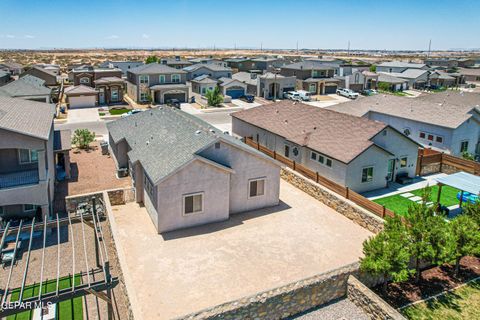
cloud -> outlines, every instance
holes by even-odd
[[[107,37],[105,38],[107,39],[119,39],[119,36],[117,35],[111,35]]]
[[[15,38],[15,36],[10,34],[5,35],[6,38],[10,38],[11,39]]]
[[[24,38],[28,39],[32,39],[36,37],[32,35],[24,35]]]
[[[150,37],[150,35],[146,34],[142,34],[141,38],[142,37],[144,39],[149,39]]]

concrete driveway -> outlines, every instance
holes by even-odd
[[[142,319],[170,319],[296,281],[355,262],[362,254],[362,242],[373,234],[282,180],[281,185],[281,204],[275,207],[234,215],[227,221],[158,235],[145,208],[133,203],[113,207],[111,226],[121,258],[121,266],[127,282],[127,288],[134,310],[140,311]]]
[[[97,108],[85,108],[81,109],[70,109],[68,110],[68,114],[67,123],[89,122],[100,121],[100,119],[99,114]]]
[[[314,106],[322,108],[324,108],[341,103],[351,101],[351,99],[341,96],[334,94],[330,94],[325,96],[319,96],[321,97],[325,97],[329,99],[321,99],[317,101],[303,102],[305,103]]]

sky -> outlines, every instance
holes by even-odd
[[[346,49],[350,40],[350,49],[415,50],[427,50],[430,38],[432,42],[432,50],[480,48],[480,0],[415,0],[381,1],[327,0],[160,0],[154,1],[96,0],[59,1],[55,0],[0,0],[0,49],[104,48],[254,48],[291,49],[298,48],[321,49]]]

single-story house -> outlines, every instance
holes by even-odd
[[[416,98],[402,97],[381,94],[339,104],[326,108],[336,111],[367,118],[371,120],[384,122],[417,142],[426,148],[430,148],[457,156],[461,156],[465,152],[475,155],[480,155],[480,111],[479,107],[480,97],[478,93],[455,92],[443,92],[432,94],[423,94]]]
[[[20,75],[24,70],[24,66],[18,63],[12,61],[8,61],[6,62],[0,62],[0,70],[3,70],[8,72],[12,75]]]
[[[376,89],[378,80],[378,74],[373,72],[367,71],[353,71],[352,74],[343,76],[335,76],[335,78],[339,80],[339,87],[344,88],[351,89],[351,90],[359,92],[366,89]]]
[[[408,83],[407,88],[423,89],[428,85],[429,75],[429,71],[424,69],[418,69],[408,68],[401,72],[397,72],[383,73],[401,79],[405,79]]]
[[[387,187],[388,181],[395,181],[398,175],[415,176],[417,158],[419,145],[411,139],[392,127],[384,123],[287,100],[261,106],[238,112],[232,114],[232,132],[239,137],[249,137],[278,154],[304,166],[324,177],[358,192],[364,192]]]
[[[377,86],[381,86],[382,82],[383,83],[387,85],[389,90],[394,91],[400,91],[408,89],[408,80],[401,78],[396,77],[392,75],[389,73],[380,72],[378,76],[378,79]]]
[[[218,80],[211,79],[208,75],[202,75],[195,78],[190,81],[192,89],[192,92],[197,93],[203,95],[205,95],[207,91],[213,91],[217,85],[218,81]]]
[[[465,81],[470,82],[480,82],[480,68],[458,68],[458,72],[465,77]]]
[[[8,96],[14,98],[18,98],[35,101],[50,103],[52,99],[52,89],[45,86],[45,81],[41,79],[31,75],[26,75],[16,80],[8,83],[0,87],[0,95]]]
[[[253,148],[211,126],[205,122],[180,110],[166,106],[162,106],[108,123],[109,143],[112,155],[118,168],[127,168],[131,176],[137,202],[143,203],[158,233],[219,221],[227,220],[231,214],[277,205],[279,201],[280,167],[279,163]]]
[[[247,93],[247,85],[244,83],[238,80],[230,78],[220,78],[219,81],[218,86],[219,86],[223,96],[229,96],[233,99],[237,99],[243,96]]]
[[[458,84],[457,82],[457,78],[445,72],[436,70],[430,73],[429,78],[429,82],[431,87],[452,87]]]
[[[83,85],[79,85],[77,86],[71,86],[65,89],[64,93],[66,96],[66,100],[70,109],[85,108],[89,108],[98,106],[98,91],[91,87]]]

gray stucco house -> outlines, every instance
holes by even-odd
[[[480,140],[480,95],[476,93],[443,92],[432,94],[424,94],[416,98],[400,97],[389,95],[377,95],[343,103],[327,108],[336,111],[384,122],[401,132],[425,147],[448,153],[453,155],[460,156],[465,152],[479,156],[480,152],[479,144]]]
[[[260,106],[232,114],[232,132],[239,137],[249,137],[279,154],[307,167],[322,176],[347,187],[357,192],[364,192],[386,187],[389,181],[394,181],[399,174],[411,176],[415,176],[416,165],[419,145],[409,138],[388,125],[384,123],[291,101],[284,100],[280,102]]]
[[[187,79],[189,81],[202,75],[207,75],[213,79],[228,78],[232,78],[232,69],[223,65],[215,64],[193,64],[195,65],[188,66],[182,69],[187,73]]]
[[[52,90],[45,85],[45,81],[41,79],[31,75],[26,75],[16,80],[8,83],[0,87],[0,95],[28,100],[50,103],[52,100]]]
[[[136,201],[144,204],[154,225],[159,233],[228,219],[231,214],[277,205],[279,201],[280,165],[272,159],[195,117],[174,108],[164,106],[145,111],[107,124],[110,148],[118,168],[128,168],[135,188]]]
[[[189,92],[189,88],[186,84],[186,78],[187,74],[185,71],[170,67],[164,64],[154,63],[150,63],[127,71],[127,93],[135,102],[146,103],[151,99],[153,103],[160,104],[168,103],[170,99],[177,99],[181,102],[188,102]]]
[[[36,216],[41,218],[50,212],[54,193],[55,167],[54,152],[54,133],[53,122],[55,111],[55,106],[50,104],[0,96],[0,217],[5,219]]]

